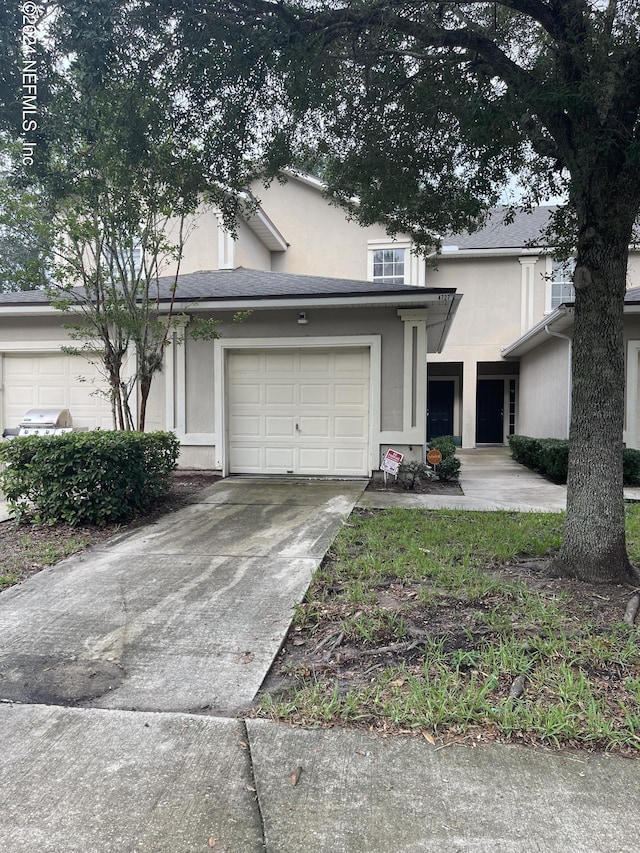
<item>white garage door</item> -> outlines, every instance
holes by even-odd
[[[368,475],[369,391],[369,349],[341,349],[337,350],[284,350],[231,352],[228,362],[229,439],[230,473],[261,473],[311,475]]]
[[[110,403],[98,392],[106,384],[94,366],[81,357],[60,354],[17,355],[5,354],[2,358],[3,380],[3,423],[5,427],[17,427],[26,412],[33,407],[69,408],[75,427],[112,429],[113,425]]]

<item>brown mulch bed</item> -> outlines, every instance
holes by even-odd
[[[421,480],[417,480],[412,489],[407,489],[400,480],[396,480],[393,476],[388,476],[386,484],[382,477],[376,477],[371,479],[367,487],[366,491],[384,492],[389,492],[401,494],[429,494],[445,496],[460,495],[464,495],[459,483],[452,481],[442,481],[437,479]]]

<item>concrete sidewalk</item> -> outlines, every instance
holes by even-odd
[[[0,811],[0,842],[5,853],[135,853],[350,853],[523,853],[631,853],[637,849],[637,829],[633,816],[640,812],[637,762],[598,755],[558,753],[497,745],[434,747],[419,738],[382,738],[357,730],[302,730],[261,720],[232,720],[190,715],[75,709],[34,705],[0,705],[3,746],[0,779],[3,801]],[[299,767],[299,782],[294,786],[290,779]]]

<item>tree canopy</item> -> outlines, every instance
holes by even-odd
[[[234,190],[256,175],[276,179],[282,166],[320,158],[329,195],[363,224],[384,221],[391,231],[410,231],[425,251],[437,245],[440,234],[476,226],[512,180],[518,181],[524,207],[560,193],[568,199],[555,218],[553,241],[576,257],[572,420],[566,536],[556,563],[560,571],[591,579],[629,579],[632,575],[625,548],[622,482],[622,442],[624,411],[624,351],[622,325],[628,249],[640,205],[640,9],[636,0],[508,0],[453,2],[437,0],[213,0],[70,0],[58,8],[49,36],[50,67],[63,56],[87,79],[101,84],[118,79],[162,86],[157,115],[169,122],[203,175],[216,170],[215,186]],[[148,115],[118,136],[113,158],[140,157],[139,131],[156,116]]]

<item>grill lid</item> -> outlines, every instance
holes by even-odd
[[[28,411],[24,416],[20,424],[20,428],[38,428],[61,429],[68,429],[72,428],[73,424],[72,418],[68,409],[52,408],[35,408]]]

